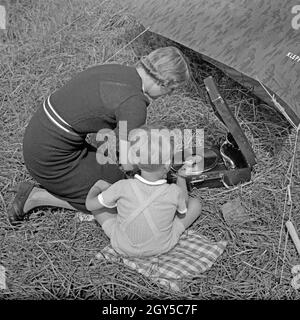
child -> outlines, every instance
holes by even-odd
[[[63,86],[48,97],[34,115],[26,128],[23,144],[23,152],[25,164],[32,177],[39,183],[40,187],[28,182],[21,183],[18,189],[17,194],[8,212],[9,221],[13,224],[22,220],[27,212],[38,206],[55,206],[90,213],[85,206],[85,200],[88,192],[93,184],[100,179],[113,183],[124,178],[124,172],[120,170],[117,164],[99,164],[96,159],[97,149],[86,142],[86,136],[90,133],[97,133],[100,129],[109,128],[118,132],[119,121],[126,121],[128,132],[144,124],[147,116],[147,107],[150,103],[148,97],[155,98],[168,93],[187,82],[190,76],[189,67],[181,51],[174,47],[163,47],[155,50],[140,60],[135,67],[115,64],[98,65],[81,72]],[[127,136],[121,137],[126,144]]]
[[[161,254],[173,248],[178,241],[181,234],[199,217],[201,210],[201,204],[197,199],[189,198],[184,178],[178,177],[177,184],[167,184],[165,178],[170,167],[171,149],[168,137],[150,127],[144,127],[139,130],[140,139],[145,143],[140,143],[140,157],[139,162],[132,161],[133,157],[133,146],[129,153],[129,159],[139,167],[141,174],[136,174],[133,179],[121,180],[111,185],[101,180],[97,181],[87,195],[86,206],[88,210],[93,211],[95,217],[111,241],[112,246],[120,255],[141,257]],[[107,212],[96,212],[104,207],[109,208],[117,208],[117,213]],[[143,155],[148,146],[148,162],[142,161]],[[156,163],[151,162],[152,158],[159,159]]]

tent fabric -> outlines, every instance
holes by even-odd
[[[299,28],[294,27],[297,23],[297,13],[294,2],[289,0],[152,0],[123,0],[122,2],[128,13],[135,16],[145,27],[149,27],[151,31],[177,42],[201,54],[203,59],[215,65],[244,86],[252,89],[254,94],[270,105],[276,105],[271,97],[273,96],[283,109],[281,110],[288,120],[297,127],[300,123],[300,14],[299,16]]]

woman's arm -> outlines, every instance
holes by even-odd
[[[101,180],[99,180],[94,184],[88,193],[85,204],[88,211],[94,211],[100,209],[104,207],[99,201],[98,199],[98,195],[102,193],[102,191],[106,190],[110,185],[108,182]]]
[[[123,102],[117,109],[115,114],[116,116],[117,126],[115,130],[114,129],[117,139],[117,149],[119,152],[119,162],[122,166],[123,170],[128,171],[133,170],[137,167],[135,165],[131,164],[128,158],[128,152],[131,146],[131,142],[128,141],[130,132],[134,129],[138,128],[145,124],[147,116],[147,105],[150,103],[146,103],[145,97],[140,94],[135,94],[128,99]]]

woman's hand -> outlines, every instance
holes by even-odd
[[[135,167],[133,165],[129,163],[125,164],[120,164],[121,170],[125,171],[125,172],[134,170]]]
[[[194,155],[187,158],[182,167],[177,171],[178,176],[186,177],[195,174],[201,174],[203,171],[202,167],[203,165],[203,157],[202,157],[198,155]]]
[[[193,162],[189,161],[186,161],[182,166],[177,172],[177,175],[180,177],[186,177],[191,170],[192,164],[193,166]]]

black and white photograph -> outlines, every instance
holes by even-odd
[[[88,301],[99,302],[97,317],[187,316],[201,316],[201,301],[297,301],[300,297],[300,1],[294,0],[0,0],[0,301]],[[219,308],[211,304],[210,310]]]

